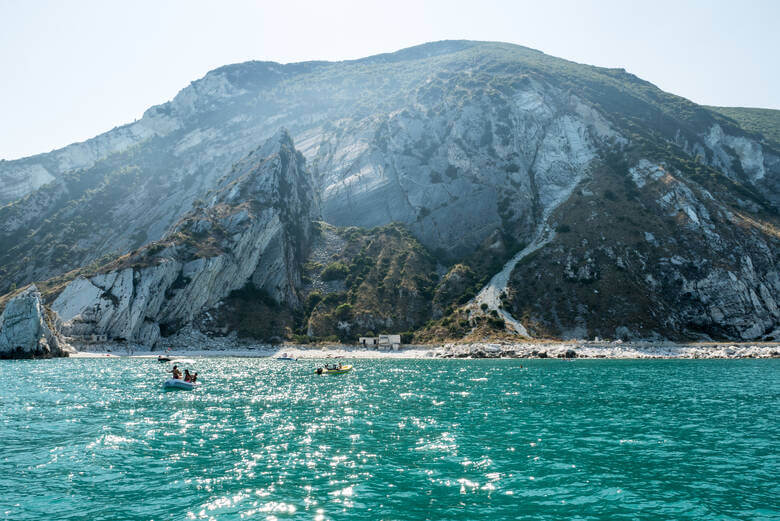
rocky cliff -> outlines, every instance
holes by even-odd
[[[419,328],[421,316],[435,320],[425,331],[460,337],[485,327],[520,335],[762,338],[777,330],[777,235],[780,200],[780,148],[773,129],[761,132],[768,119],[746,119],[745,112],[714,110],[662,91],[625,71],[584,66],[508,44],[458,41],[432,43],[386,55],[339,63],[315,62],[283,65],[257,61],[221,67],[182,90],[174,100],[148,110],[140,121],[53,153],[0,163],[0,197],[10,202],[0,209],[0,291],[79,268],[91,276],[72,283],[56,305],[73,329],[110,331],[112,336],[153,341],[159,333],[194,320],[209,328],[196,311],[215,306],[236,290],[235,310],[259,293],[287,309],[274,335],[302,331],[304,318],[323,333],[372,327]],[[299,316],[311,288],[297,279],[304,265],[306,241],[278,240],[282,228],[291,237],[305,237],[306,212],[253,214],[248,249],[240,268],[225,251],[244,252],[242,244],[227,245],[219,230],[234,229],[220,209],[237,172],[259,155],[252,150],[284,125],[310,173],[303,188],[312,211],[332,226],[370,228],[398,222],[419,243],[437,275],[411,286],[414,303],[422,290],[427,303],[400,316],[378,306],[369,320],[330,310]],[[109,289],[135,287],[141,269],[150,293],[137,310]],[[288,184],[265,186],[283,209],[301,180],[293,177]],[[237,191],[230,208],[250,204],[246,192]],[[129,251],[134,253],[108,271],[104,263]],[[380,247],[371,258],[397,260]],[[93,307],[82,308],[77,296],[88,294]],[[373,279],[365,294],[375,295],[380,279]],[[239,325],[217,320],[222,331]],[[178,287],[194,277],[199,281],[188,289]],[[162,297],[152,286],[165,286]],[[226,291],[210,292],[223,283]],[[200,296],[194,288],[210,288]],[[254,265],[252,254],[263,251]]]
[[[46,358],[68,356],[68,348],[60,335],[58,318],[44,306],[40,293],[35,286],[31,285],[23,291],[14,296],[6,305],[0,318],[0,358]]]
[[[300,267],[307,247],[311,223],[318,216],[318,207],[303,157],[295,149],[289,135],[284,130],[235,166],[208,199],[183,217],[164,238],[99,268],[99,273],[79,277],[68,284],[50,305],[63,321],[63,333],[76,338],[94,334],[104,335],[113,340],[123,340],[150,345],[156,344],[162,331],[176,331],[203,311],[213,307],[233,291],[250,284],[266,292],[279,302],[291,307],[299,307]]]

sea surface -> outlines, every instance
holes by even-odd
[[[356,360],[354,372],[341,376],[313,376],[316,361],[283,362],[265,359],[195,359],[203,383],[197,391],[162,391],[165,365],[149,359],[73,359],[0,362],[0,520],[145,520],[184,519],[442,520],[561,519],[780,520],[780,360]]]

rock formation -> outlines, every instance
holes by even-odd
[[[101,268],[101,273],[76,279],[67,286],[51,305],[64,322],[64,333],[77,338],[92,334],[106,335],[110,339],[156,345],[163,327],[174,331],[193,320],[198,313],[215,305],[226,296],[248,284],[265,291],[278,301],[292,307],[299,306],[300,269],[307,246],[311,223],[317,216],[318,209],[303,157],[295,149],[289,135],[283,130],[234,167],[208,201],[192,210],[161,240]]]
[[[35,285],[32,285],[11,299],[6,305],[0,318],[0,358],[46,358],[67,356],[68,352],[59,334],[59,325],[55,316],[43,305],[41,295]]]

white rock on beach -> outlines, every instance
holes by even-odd
[[[47,320],[46,313],[40,294],[35,285],[32,285],[9,301],[0,317],[0,358],[46,358],[69,355],[59,335],[57,329],[56,318]]]

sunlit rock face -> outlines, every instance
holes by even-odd
[[[31,285],[8,302],[0,318],[0,358],[46,358],[67,356],[67,352],[59,333],[56,317],[48,317],[39,292],[35,286]]]
[[[605,133],[600,136],[593,123],[578,116],[572,99],[551,87],[528,82],[509,96],[477,97],[466,100],[442,98],[425,109],[410,109],[391,115],[366,137],[359,132],[346,134],[352,139],[342,139],[334,150],[317,158],[319,171],[328,173],[322,180],[323,217],[335,225],[375,226],[395,221],[406,223],[426,246],[456,255],[469,252],[496,229],[504,229],[527,241],[541,217],[562,202],[587,173],[589,164],[596,156],[596,143],[608,136],[620,139],[603,118],[596,119]]]

